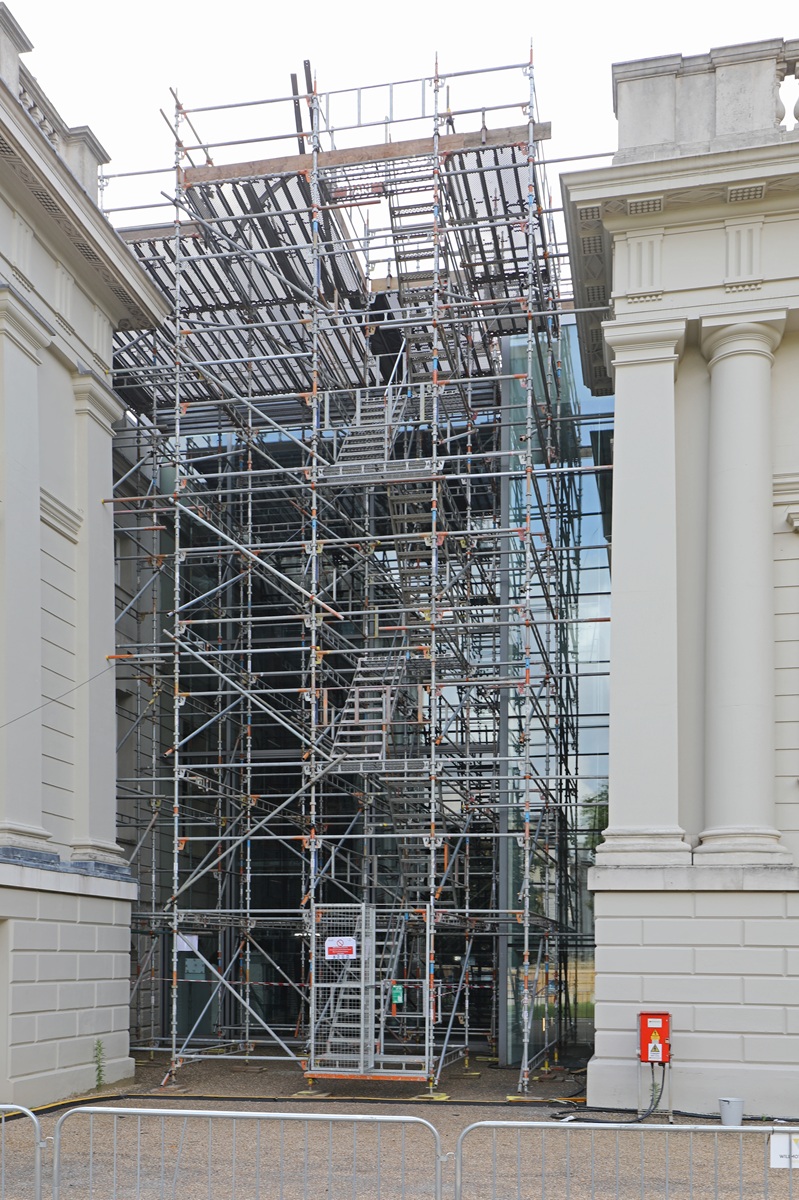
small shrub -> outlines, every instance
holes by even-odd
[[[99,1038],[95,1040],[93,1054],[95,1069],[95,1085],[98,1090],[105,1084],[105,1051],[103,1041]]]

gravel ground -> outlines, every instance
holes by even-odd
[[[159,1086],[166,1072],[167,1061],[162,1054],[151,1058],[138,1056],[136,1080],[129,1093],[182,1094],[186,1095],[287,1100],[310,1089],[296,1064],[276,1062],[248,1067],[221,1058],[186,1064],[176,1073],[175,1088]],[[507,1096],[517,1094],[519,1070],[499,1069],[487,1059],[470,1059],[468,1074],[460,1062],[443,1071],[439,1090],[452,1102],[508,1104]],[[363,1099],[376,1101],[388,1098],[391,1103],[412,1102],[426,1093],[426,1086],[418,1081],[368,1081],[319,1078],[312,1091],[337,1104]],[[546,1103],[584,1094],[585,1075],[554,1066],[550,1072],[539,1071],[532,1074],[529,1093],[531,1100]]]
[[[461,1065],[448,1069],[441,1081],[450,1101],[418,1100],[419,1084],[329,1081],[310,1098],[294,1098],[307,1089],[297,1068],[278,1064],[244,1071],[221,1059],[185,1065],[175,1087],[159,1087],[166,1069],[161,1058],[143,1060],[129,1088],[105,1089],[81,1100],[85,1104],[104,1099],[95,1115],[66,1110],[40,1114],[45,1136],[52,1138],[57,1120],[63,1121],[59,1200],[344,1200],[422,1200],[436,1195],[436,1130],[443,1156],[442,1197],[454,1197],[454,1154],[460,1133],[475,1121],[512,1122],[499,1129],[475,1129],[463,1139],[463,1200],[607,1200],[712,1200],[799,1197],[799,1178],[791,1193],[792,1172],[768,1168],[768,1130],[754,1127],[744,1134],[684,1121],[670,1130],[629,1125],[621,1130],[570,1124],[553,1129],[536,1124],[579,1109],[565,1099],[580,1092],[584,1075],[562,1071],[532,1080],[533,1103],[509,1103],[506,1096],[515,1094],[518,1074],[473,1061],[479,1076],[465,1076]],[[4,1122],[0,1200],[34,1200],[29,1122]],[[43,1197],[52,1196],[53,1156],[49,1148],[45,1156]],[[618,1119],[618,1114],[590,1114],[598,1120]],[[139,1114],[113,1112],[119,1108],[145,1110]],[[206,1110],[230,1115],[208,1118]]]

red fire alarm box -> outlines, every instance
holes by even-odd
[[[641,1062],[648,1063],[668,1063],[670,1059],[670,1014],[663,1012],[641,1012],[639,1016],[639,1057]]]

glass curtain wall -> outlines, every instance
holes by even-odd
[[[548,1058],[557,1045],[590,1045],[593,1038],[593,911],[585,880],[607,813],[607,738],[610,595],[610,516],[613,397],[593,397],[582,382],[576,324],[565,321],[561,328],[560,387],[548,390],[540,377],[534,380],[535,395],[557,394],[556,408],[547,413],[545,445],[537,424],[529,448],[526,388],[527,338],[507,339],[504,423],[504,505],[509,535],[505,571],[508,612],[527,613],[525,620],[508,621],[502,669],[522,681],[532,666],[542,683],[533,695],[522,686],[503,689],[507,698],[502,731],[508,765],[504,818],[503,893],[506,908],[521,911],[526,895],[531,916],[526,965],[522,931],[510,928],[504,965],[505,1034],[504,1059],[509,1065],[526,1061],[530,1067]],[[537,505],[532,507],[531,547],[527,545],[527,464],[532,465]],[[531,554],[544,559],[544,570],[529,571]],[[526,622],[536,626],[532,638]]]

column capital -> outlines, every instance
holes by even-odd
[[[73,376],[72,382],[76,414],[90,415],[110,436],[113,432],[113,423],[123,417],[125,409],[119,398],[107,384],[92,372],[83,372]]]
[[[760,354],[770,359],[782,339],[787,315],[787,309],[758,312],[740,313],[702,318],[700,343],[703,354],[711,367],[722,358],[732,354]]]
[[[602,326],[606,343],[614,350],[614,366],[651,364],[672,361],[676,365],[682,353],[685,341],[686,321],[681,319],[631,322],[621,321],[604,322]]]
[[[37,365],[41,362],[40,352],[52,342],[53,330],[46,324],[35,310],[10,286],[0,284],[0,335],[8,338]]]

